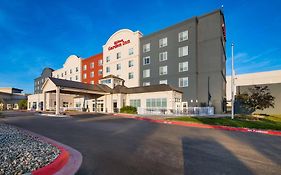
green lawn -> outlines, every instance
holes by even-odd
[[[208,118],[184,117],[170,118],[166,120],[170,120],[183,121],[189,122],[205,124],[216,125],[220,125],[236,127],[242,127],[258,129],[266,129],[277,130],[281,130],[281,115],[265,116],[263,116],[263,118],[256,117],[248,115],[238,115],[240,116],[236,116],[234,120],[231,120],[231,118]]]

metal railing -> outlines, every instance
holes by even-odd
[[[196,116],[213,115],[214,115],[214,107],[188,107],[182,110],[178,109],[174,109],[156,108],[142,108],[138,107],[137,110],[138,114],[145,115],[181,115]]]

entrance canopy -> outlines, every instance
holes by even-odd
[[[47,81],[43,84],[42,89],[44,95],[43,100],[43,109],[45,112],[46,108],[46,93],[56,93],[56,105],[56,114],[59,114],[60,94],[60,93],[67,94],[71,94],[88,96],[96,99],[104,95],[110,94],[112,90],[112,89],[105,85],[100,84],[96,85],[89,84],[78,82],[67,80],[60,79],[52,77],[49,77]]]

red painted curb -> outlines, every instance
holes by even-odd
[[[51,163],[43,167],[31,172],[31,174],[36,175],[52,175],[59,171],[67,162],[69,159],[69,155],[68,151],[66,151],[63,147],[53,144],[51,144],[57,147],[61,152],[57,158]]]
[[[219,125],[212,125],[195,123],[176,121],[169,121],[160,119],[160,120],[151,119],[137,116],[133,115],[125,114],[114,114],[112,115],[123,117],[130,118],[138,120],[142,120],[151,122],[156,123],[169,124],[181,126],[190,127],[202,128],[209,129],[215,129],[231,131],[247,132],[258,133],[264,134],[277,136],[281,136],[281,131],[269,130],[264,130],[245,128],[239,128],[227,126]]]

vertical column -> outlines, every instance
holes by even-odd
[[[44,90],[43,95],[43,111],[46,111],[46,92]]]
[[[95,112],[97,112],[97,97],[95,97]]]
[[[59,115],[60,113],[60,87],[56,87],[56,113],[54,114]]]

